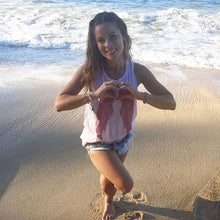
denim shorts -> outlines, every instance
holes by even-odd
[[[111,142],[113,143],[100,143],[102,142],[94,143],[89,143],[85,145],[85,149],[86,147],[87,151],[90,151],[111,150],[115,150],[119,156],[127,152],[130,146],[134,136],[135,135],[131,132],[121,139],[122,140]]]

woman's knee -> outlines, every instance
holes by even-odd
[[[103,191],[104,192],[108,192],[112,190],[112,189],[116,189],[122,191],[123,193],[127,193],[131,191],[133,187],[134,183],[132,177],[128,176],[130,177],[125,178],[121,178],[118,180],[117,180],[113,183],[111,182],[106,178],[102,175],[101,174],[100,181],[100,185]]]
[[[130,177],[121,181],[117,188],[124,193],[128,193],[132,190],[134,183],[132,178]]]
[[[114,188],[114,185],[106,178],[102,175],[101,175],[100,179],[100,183],[101,189],[104,191],[102,192],[107,192],[113,188]]]

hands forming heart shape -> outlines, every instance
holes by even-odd
[[[107,97],[116,100],[120,100],[129,98],[130,99],[134,99],[135,97],[135,91],[130,84],[124,82],[120,82],[118,85],[115,81],[111,81],[109,82],[111,86],[105,91],[104,96],[106,99]]]
[[[94,94],[96,98],[101,98],[103,99],[108,98],[116,100],[129,99],[137,99],[139,95],[139,93],[136,88],[135,90],[130,83],[121,82],[118,84],[113,80],[110,81],[104,82],[95,92],[95,94]]]
[[[121,100],[127,98],[128,98],[132,99],[133,97],[131,92],[127,89],[115,88],[116,89],[111,89],[107,90],[104,94],[104,98],[110,98],[116,100]]]

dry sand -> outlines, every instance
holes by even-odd
[[[99,175],[91,163],[85,150],[81,146],[80,135],[82,128],[84,107],[68,112],[56,113],[53,106],[56,95],[63,86],[62,83],[54,85],[53,83],[41,82],[35,88],[25,87],[4,92],[1,91],[0,122],[0,220],[79,220],[100,219],[102,208],[102,198],[99,186]],[[220,89],[220,75],[219,71],[169,66],[151,66],[152,70],[160,81],[174,94],[177,102],[177,109],[173,111],[163,111],[138,102],[138,113],[134,141],[125,164],[133,177],[135,182],[134,190],[124,198],[118,193],[116,199],[116,208],[118,212],[118,219],[178,219],[189,220],[193,218],[193,204],[195,197],[208,182],[220,167]],[[180,74],[172,75],[172,71]]]

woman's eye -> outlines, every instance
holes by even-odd
[[[111,40],[116,40],[118,36],[117,35],[113,35],[111,36],[110,37]]]
[[[98,39],[98,43],[102,44],[106,41],[104,39]]]

